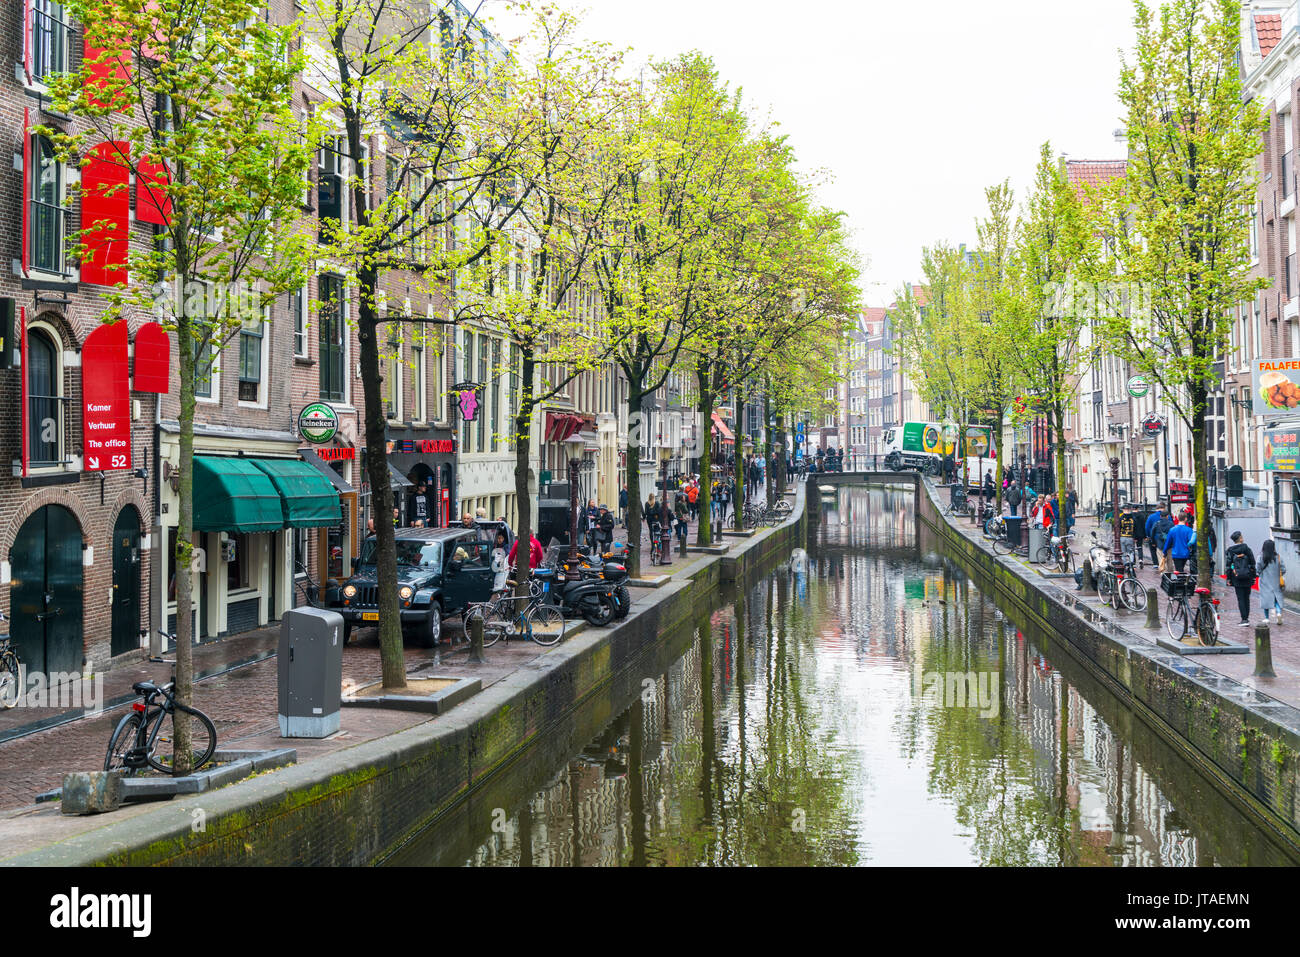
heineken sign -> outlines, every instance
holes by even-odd
[[[1128,380],[1127,387],[1129,395],[1135,398],[1141,398],[1147,395],[1149,391],[1149,385],[1145,377],[1138,375],[1134,375]]]
[[[323,444],[332,440],[337,432],[339,425],[339,419],[333,407],[326,402],[318,401],[305,406],[301,411],[298,418],[298,432],[304,440],[313,444]]]

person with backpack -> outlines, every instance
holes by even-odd
[[[1268,624],[1270,612],[1276,612],[1276,624],[1280,626],[1282,622],[1283,592],[1285,565],[1277,554],[1275,543],[1271,538],[1262,543],[1258,576],[1261,607],[1265,623]]]
[[[1227,569],[1227,576],[1235,591],[1241,618],[1240,625],[1249,626],[1250,595],[1257,576],[1257,568],[1254,554],[1244,542],[1241,531],[1234,531],[1231,536],[1233,544],[1225,551],[1225,562]]]
[[[1008,514],[1017,514],[1021,500],[1021,495],[1016,481],[1013,479],[1004,496],[1004,500],[1008,510]]]
[[[1176,573],[1182,574],[1191,553],[1189,544],[1192,538],[1192,531],[1190,527],[1179,522],[1170,529],[1165,538],[1165,549],[1168,556],[1172,561]]]
[[[1171,561],[1167,548],[1167,538],[1175,523],[1170,512],[1167,508],[1158,519],[1153,530],[1156,546],[1160,556],[1158,569],[1162,574],[1170,571]]]
[[[1125,555],[1132,555],[1135,561],[1140,567],[1141,561],[1141,553],[1135,537],[1137,521],[1131,509],[1125,507],[1119,519],[1119,528],[1122,549]]]
[[[1159,562],[1159,558],[1155,534],[1155,528],[1164,513],[1164,507],[1162,506],[1149,514],[1144,524],[1144,533],[1150,555],[1151,564],[1155,567]]]

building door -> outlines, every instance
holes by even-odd
[[[82,539],[78,523],[71,512],[61,506],[51,505],[40,508],[22,526],[11,550],[11,633],[20,658],[30,672],[80,672],[83,664],[82,643],[83,618]]]
[[[113,562],[111,654],[115,656],[139,648],[140,614],[140,521],[136,509],[128,505],[120,511],[114,530],[113,539]]]

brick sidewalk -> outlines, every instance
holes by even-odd
[[[1254,654],[1199,654],[1187,658],[1291,706],[1300,707],[1300,606],[1286,602],[1286,621],[1281,627],[1272,622],[1270,638],[1275,679],[1253,677]],[[1156,589],[1161,621],[1158,629],[1145,628],[1146,613],[1113,609],[1102,603],[1098,596],[1077,591],[1073,578],[1048,579],[1073,595],[1095,612],[1114,621],[1131,633],[1154,644],[1159,635],[1168,636],[1165,623],[1168,599],[1160,589],[1160,574],[1149,562],[1149,551],[1144,544],[1144,563],[1137,576],[1145,587]],[[1215,577],[1211,595],[1220,599],[1221,634],[1229,641],[1253,648],[1254,624],[1261,621],[1258,592],[1252,592],[1252,628],[1240,626],[1234,590],[1221,578]],[[1099,525],[1094,515],[1079,517],[1074,527],[1076,561],[1080,566],[1086,557],[1093,530],[1103,545],[1113,546],[1113,538],[1109,525]],[[988,540],[966,519],[957,519],[957,525],[968,536],[988,547]],[[1042,575],[1056,571],[1020,558],[1021,563]]]

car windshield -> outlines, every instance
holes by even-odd
[[[436,567],[440,564],[441,550],[441,542],[426,542],[414,539],[398,539],[396,543],[397,564],[416,567]],[[363,543],[358,561],[358,566],[375,566],[376,560],[377,540],[370,538]]]

